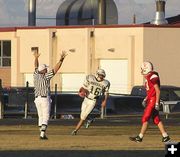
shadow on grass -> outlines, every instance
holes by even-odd
[[[164,157],[165,155],[165,151],[161,150],[131,150],[127,151],[123,150],[117,151],[88,151],[90,150],[86,151],[76,150],[78,151],[72,150],[47,150],[49,151],[41,150],[28,150],[24,151],[0,151],[0,157]]]

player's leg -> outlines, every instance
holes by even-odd
[[[164,126],[161,120],[160,121],[159,111],[155,110],[154,109],[153,116],[152,117],[155,125],[157,125],[162,135],[162,142],[166,142],[170,141],[170,137],[169,136],[165,130]]]
[[[170,140],[170,138],[166,131],[165,132],[164,126],[162,122],[159,122],[158,127],[162,135],[162,142],[169,142]]]
[[[72,135],[76,135],[78,131],[81,127],[82,126],[84,121],[87,117],[89,114],[93,109],[95,105],[95,101],[93,100],[91,100],[87,98],[85,98],[82,104],[81,111],[80,120],[77,125],[75,129],[72,133]]]
[[[98,98],[94,107],[90,114],[88,116],[86,120],[87,120],[85,124],[85,128],[89,128],[89,127],[95,120],[98,116],[98,113],[97,115],[95,114],[91,114],[95,109],[98,110],[99,114],[101,114],[101,107],[102,99],[104,98],[101,97],[99,98]]]
[[[41,105],[41,101],[39,97],[37,98],[36,98],[34,102],[36,106],[38,117],[38,126],[41,131],[42,122],[43,118],[42,108]]]
[[[138,142],[142,142],[144,136],[148,127],[148,122],[152,114],[154,107],[155,101],[154,97],[153,99],[149,100],[147,106],[144,111],[144,113],[142,117],[142,125],[141,130],[139,134],[140,135],[138,135],[134,137],[132,137],[128,138],[132,141]]]
[[[81,127],[83,125],[84,121],[85,120],[81,119],[80,120],[76,126],[75,130],[73,130],[71,134],[74,135],[76,135],[78,131]]]
[[[90,125],[95,121],[95,117],[93,117],[92,115],[88,117],[86,123],[85,122],[85,127],[86,129],[89,128]]]
[[[97,109],[96,106],[97,105],[95,105],[91,112],[89,114],[86,119],[85,128],[89,128],[90,125],[94,122],[97,115],[94,115],[92,114],[93,110]]]
[[[80,119],[77,125],[76,126],[75,130],[73,130],[71,134],[74,135],[76,135],[78,130],[80,129],[83,124],[83,123],[85,119],[81,119],[84,117],[82,116],[86,109],[87,105],[87,101],[85,101],[85,98],[83,102],[82,101],[81,110]]]
[[[42,98],[42,111],[43,115],[42,124],[40,136],[40,139],[48,139],[46,135],[46,132],[48,125],[50,115],[51,103],[51,99],[49,98]]]

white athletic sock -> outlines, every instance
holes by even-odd
[[[141,132],[139,135],[140,138],[143,138],[143,134]]]
[[[43,137],[45,136],[45,132],[43,131],[41,131],[40,136]]]
[[[41,129],[40,136],[43,137],[45,136],[46,128],[47,130],[47,125],[43,124],[42,123]]]
[[[167,137],[168,135],[166,132],[162,134],[163,137]]]

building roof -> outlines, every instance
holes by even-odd
[[[165,19],[167,20],[169,24],[180,24],[180,13],[179,15],[167,18]]]
[[[52,29],[50,28],[59,29],[71,29],[88,28],[146,28],[150,27],[159,28],[180,28],[180,21],[176,21],[170,18],[170,23],[165,25],[155,25],[147,23],[143,24],[136,24],[120,25],[79,25],[73,26],[75,25],[71,26],[31,26],[15,27],[0,27],[0,32],[16,32],[18,30],[23,30],[40,29]],[[180,15],[178,15],[179,16],[180,18]]]
[[[176,25],[180,24],[180,15],[176,15],[178,16],[169,17],[165,19],[168,21],[168,25]],[[148,23],[143,23],[146,24],[150,24],[150,22],[146,22]]]

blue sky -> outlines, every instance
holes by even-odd
[[[154,18],[155,14],[155,0],[114,0],[118,8],[119,24],[128,24],[132,23],[132,18],[133,14],[136,14],[137,19],[137,23],[141,23],[145,22],[150,21]],[[4,27],[23,26],[27,26],[28,21],[27,16],[28,18],[28,11],[27,13],[28,7],[27,8],[28,4],[27,5],[28,0],[0,0],[0,27]],[[37,17],[49,17],[54,18],[56,17],[56,13],[59,6],[64,0],[37,0]],[[180,0],[167,0],[166,5],[166,17],[170,17],[172,16],[179,15],[180,13]],[[37,20],[37,24],[38,26],[49,25],[55,25],[55,20],[48,20],[50,21],[42,20]]]

